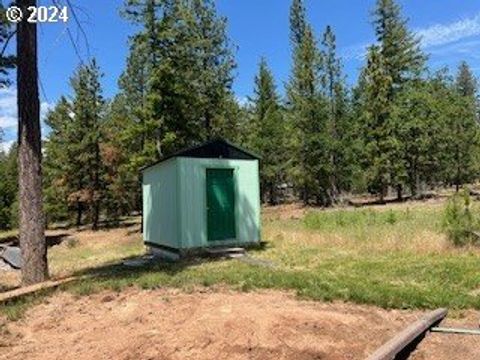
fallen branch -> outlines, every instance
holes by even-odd
[[[52,280],[32,285],[8,291],[0,294],[0,304],[12,300],[16,299],[23,296],[29,295],[42,290],[51,289],[70,282],[81,279],[81,277],[70,277],[62,279],[56,280]]]
[[[423,318],[410,325],[374,352],[367,360],[382,360],[407,359],[409,355],[423,338],[426,332],[431,328],[443,320],[447,314],[447,309],[438,309],[428,314]]]

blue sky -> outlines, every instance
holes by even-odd
[[[116,93],[118,76],[123,70],[128,49],[128,36],[136,30],[118,15],[122,0],[71,0],[80,8],[76,11],[88,40],[88,53],[85,39],[72,19],[66,24],[42,24],[39,30],[39,65],[42,88],[41,98],[43,115],[62,94],[70,94],[69,79],[80,58],[87,59],[89,55],[96,57],[105,75],[102,80],[105,96],[110,97]],[[252,93],[253,80],[260,57],[265,55],[276,77],[278,89],[282,92],[289,75],[291,59],[289,43],[288,14],[291,0],[218,0],[218,11],[228,18],[228,30],[230,38],[237,48],[236,57],[238,65],[234,87],[237,97],[242,100]],[[476,73],[480,75],[480,0],[400,0],[404,13],[409,19],[410,28],[423,38],[422,45],[425,51],[430,54],[429,64],[434,68],[447,65],[454,69],[463,58],[468,61]],[[306,0],[309,19],[319,39],[326,25],[331,25],[336,33],[339,52],[344,58],[344,69],[350,84],[354,83],[359,69],[363,63],[362,55],[365,47],[374,40],[370,14],[375,0]],[[0,125],[5,134],[3,147],[7,147],[16,138],[15,88],[0,91]],[[65,27],[68,27],[77,45],[79,55],[72,45]],[[39,0],[39,4],[50,5],[52,0]]]

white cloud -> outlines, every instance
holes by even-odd
[[[244,106],[246,106],[250,104],[250,101],[248,97],[246,96],[236,96],[236,100],[239,105],[243,107]]]
[[[0,152],[8,152],[12,145],[14,144],[15,140],[10,140],[8,141],[0,142]]]
[[[18,124],[17,107],[17,103],[16,90],[14,89],[11,88],[7,89],[0,89],[0,127],[6,131],[16,131]],[[40,118],[43,120],[50,109],[51,110],[53,107],[53,105],[47,102],[41,102],[40,114]]]
[[[11,129],[16,127],[17,123],[16,94],[14,90],[10,89],[0,89],[0,128],[5,129]]]
[[[446,24],[435,24],[426,28],[417,30],[416,32],[420,39],[423,47],[427,49],[428,48],[448,44],[474,36],[480,35],[480,12],[473,17],[464,19]]]
[[[480,36],[480,12],[472,17],[444,24],[434,24],[423,28],[419,28],[413,31],[420,40],[421,47],[431,53],[435,55],[440,53],[444,54],[448,53],[467,54],[474,49],[480,51],[478,44],[470,39]],[[347,59],[363,60],[366,55],[366,50],[371,44],[375,43],[375,40],[345,47],[342,51],[343,56]]]

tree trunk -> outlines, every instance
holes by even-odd
[[[275,186],[275,184],[273,181],[269,183],[269,204],[273,206],[273,205],[277,205],[277,198]]]
[[[36,5],[36,0],[18,0],[17,5],[23,10],[24,20],[17,24],[17,87],[18,97],[17,101],[19,126],[18,131],[19,197],[19,238],[23,261],[22,272],[22,285],[28,285],[44,281],[48,278],[47,250],[45,238],[45,223],[42,200],[41,147],[40,111],[38,88],[37,47],[37,33],[36,24],[27,22],[28,7]]]
[[[97,201],[94,202],[93,215],[92,230],[96,231],[99,227],[99,221],[100,209],[99,202]]]
[[[401,184],[397,184],[396,191],[397,189],[397,200],[401,202],[403,199],[403,188]]]
[[[305,186],[304,185],[302,194],[303,202],[304,206],[308,206],[309,204],[309,192],[307,186]]]
[[[76,227],[79,228],[82,224],[82,206],[81,202],[77,202],[77,210]]]
[[[95,166],[94,181],[93,202],[94,200],[93,207],[93,224],[92,226],[93,230],[98,230],[99,221],[100,213],[100,189],[101,186],[100,181],[100,166],[101,162],[100,155],[100,147],[97,138],[97,143],[95,147]]]
[[[381,184],[380,194],[380,198],[379,200],[381,204],[385,203],[385,197],[386,197],[388,192],[388,188],[387,185],[383,184]]]

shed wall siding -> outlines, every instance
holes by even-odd
[[[147,169],[143,172],[143,200],[144,222],[144,241],[166,246],[177,248],[179,247],[177,215],[177,163],[178,159],[174,158]]]
[[[179,229],[181,248],[189,248],[236,243],[248,243],[260,241],[260,213],[258,160],[252,160],[208,159],[177,157],[179,185]],[[206,168],[234,168],[235,188],[235,203],[236,237],[235,241],[219,242],[209,242],[207,238],[206,186]]]

